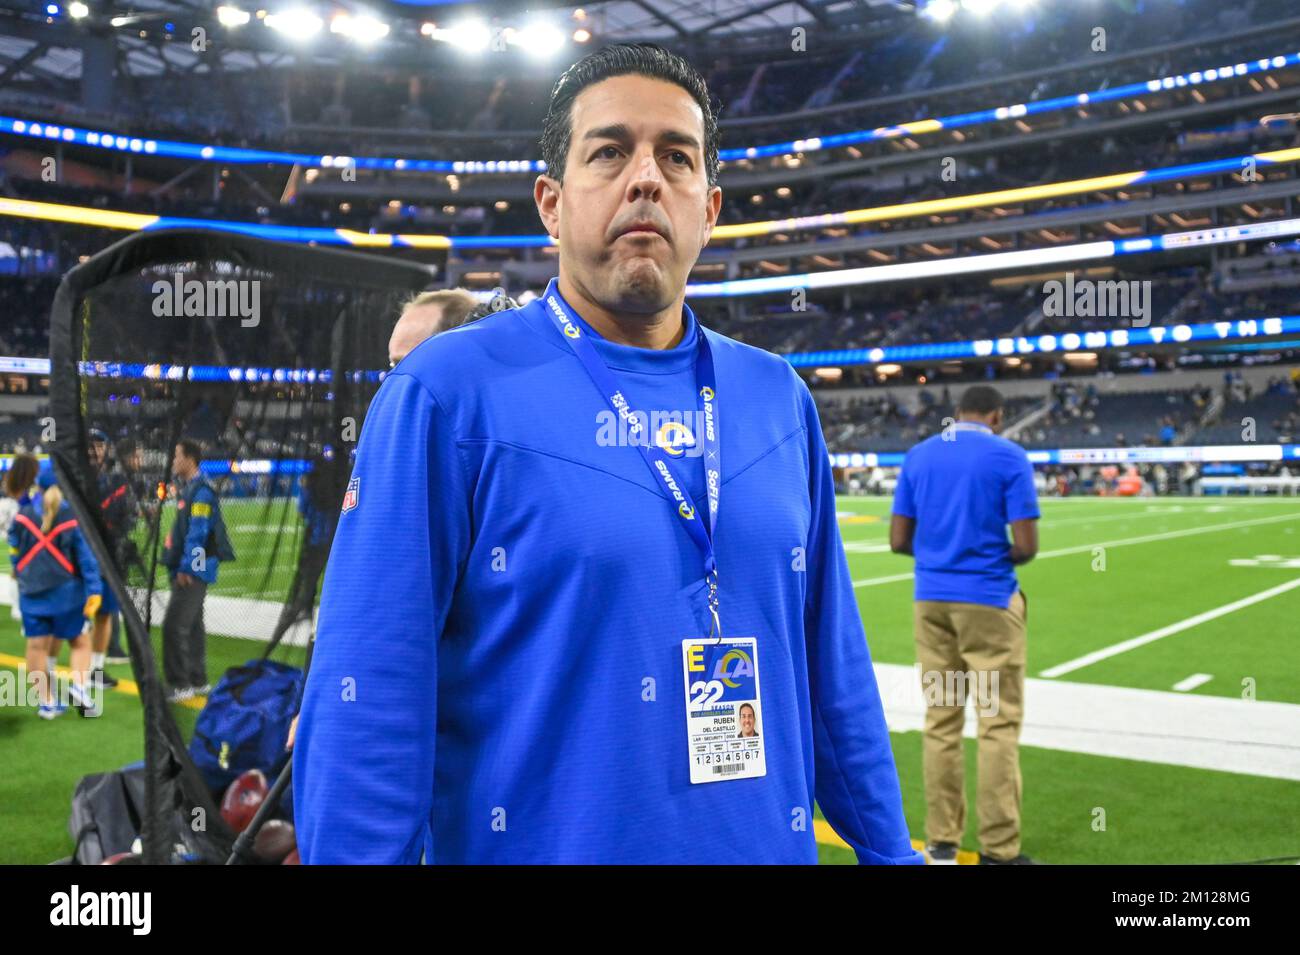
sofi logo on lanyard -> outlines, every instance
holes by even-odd
[[[697,335],[696,377],[700,386],[698,396],[704,428],[702,438],[708,499],[707,522],[701,518],[686,484],[674,470],[670,462],[682,453],[680,449],[639,442],[635,445],[652,473],[665,487],[676,514],[701,553],[704,576],[709,582],[709,602],[717,634],[721,634],[717,610],[717,566],[712,538],[719,506],[721,481],[720,444],[718,440],[718,399],[713,360],[706,336],[701,329]],[[611,371],[584,334],[576,317],[558,293],[553,279],[544,296],[548,310],[560,331],[613,411],[639,436],[640,427],[625,395]]]
[[[705,438],[706,452],[711,447],[716,449],[718,445],[715,421],[715,410],[716,396],[713,387],[705,386],[700,388],[700,394],[705,426]],[[705,464],[706,482],[706,490],[712,520],[715,524],[720,490],[720,456],[714,455],[707,459]],[[703,340],[703,333],[699,331],[699,336]]]

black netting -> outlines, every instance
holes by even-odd
[[[181,671],[193,674],[196,661],[173,652],[170,664],[162,627],[177,584],[168,566],[168,539],[178,517],[178,484],[172,473],[174,449],[185,438],[203,447],[203,475],[214,491],[234,559],[214,534],[201,545],[199,568],[216,567],[202,606],[203,681],[214,686],[227,668],[267,656],[302,668],[308,651],[319,584],[366,409],[387,364],[387,339],[403,302],[432,283],[432,268],[366,256],[203,232],[162,232],[137,235],[97,255],[68,274],[57,293],[51,324],[53,456],[63,487],[122,606],[122,643],[128,647],[145,714],[148,810],[141,829],[147,861],[167,861],[175,842],[176,816],[200,806],[214,823],[192,840],[191,853],[214,862],[229,852],[231,836],[215,813],[215,795],[185,751],[201,698],[168,703]]]

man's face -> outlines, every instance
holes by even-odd
[[[754,712],[749,706],[741,708],[740,717],[741,732],[743,736],[752,736],[754,731],[755,716]]]
[[[91,456],[94,463],[97,468],[103,468],[105,461],[107,450],[107,443],[100,441],[92,441],[90,445]]]
[[[710,237],[721,206],[721,188],[708,186],[704,160],[703,114],[691,94],[674,83],[637,75],[608,78],[583,90],[572,103],[570,121],[572,135],[562,184],[548,176],[538,177],[534,198],[550,236],[559,240],[561,267],[570,280],[593,301],[614,312],[653,314],[667,309],[682,295],[687,276]],[[647,226],[649,230],[625,234],[635,223]]]
[[[172,465],[172,472],[177,476],[183,478],[187,478],[190,472],[191,460],[180,445],[177,445],[174,450],[174,455]]]

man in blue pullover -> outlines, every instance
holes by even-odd
[[[426,340],[389,374],[369,408],[326,573],[316,643],[294,748],[295,816],[300,853],[308,863],[465,863],[816,863],[813,802],[864,863],[922,863],[910,843],[890,741],[838,529],[831,471],[813,399],[785,360],[701,328],[685,300],[686,279],[719,216],[718,131],[703,79],[685,61],[652,45],[618,45],[586,57],[559,78],[541,140],[549,171],[534,184],[539,215],[559,248],[559,274],[539,299]]]

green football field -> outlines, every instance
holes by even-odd
[[[1041,501],[1040,556],[1018,572],[1029,606],[1029,676],[1092,653],[1215,610],[1300,579],[1300,498],[1049,498]],[[1300,590],[1291,590],[1068,673],[1072,681],[1167,691],[1191,674],[1204,673],[1214,677],[1191,692],[1241,698],[1245,679],[1253,679],[1258,700],[1300,703]],[[878,662],[913,663],[910,560],[888,553],[888,499],[842,497],[840,526],[873,658]]]
[[[1040,557],[1019,573],[1029,601],[1029,654],[1026,741],[1022,746],[1024,851],[1048,863],[1214,863],[1300,857],[1300,771],[1300,499],[1072,499],[1044,499]],[[0,745],[5,755],[0,785],[0,863],[52,861],[72,850],[66,827],[71,793],[79,777],[137,761],[143,749],[139,701],[127,688],[110,694],[103,717],[83,720],[70,713],[48,724],[23,707],[0,706]],[[841,497],[840,526],[873,660],[896,678],[913,664],[910,561],[887,552],[888,499]],[[277,532],[279,513],[226,511],[244,578],[231,574],[216,591],[235,596],[264,589],[254,564],[296,548],[296,522]],[[920,731],[904,727],[891,734],[913,840],[925,837]],[[259,643],[212,635],[207,656],[213,683],[226,667],[258,655]],[[24,650],[18,626],[0,606],[0,667],[15,670]],[[963,850],[976,851],[975,741],[966,739],[969,812]],[[824,863],[855,861],[820,819],[817,828]],[[1259,763],[1242,746],[1214,749],[1236,733],[1258,744]],[[1271,719],[1275,736],[1257,741],[1250,735],[1258,713]],[[265,597],[284,592],[289,574],[278,569],[266,581]],[[1133,752],[1113,755],[1109,728],[1118,724]],[[1188,729],[1171,733],[1159,722],[1187,712]],[[175,709],[184,732],[192,728],[196,706]],[[896,694],[884,693],[886,710],[894,727]],[[1057,689],[1083,704],[1061,709]],[[301,650],[287,649],[285,659],[301,664]],[[1221,751],[1232,771],[1213,768]],[[1201,739],[1198,720],[1216,728]],[[129,680],[129,666],[110,671]]]
[[[301,522],[293,500],[284,497],[272,499],[224,498],[220,506],[237,560],[220,568],[217,584],[210,589],[210,593],[236,597],[254,596],[270,600],[284,600],[292,580],[294,559],[300,547]],[[158,538],[165,541],[177,514],[174,501],[163,507]],[[166,570],[160,565],[155,568],[156,589],[165,590],[170,587]],[[147,530],[141,522],[134,535],[142,553],[148,550]]]

